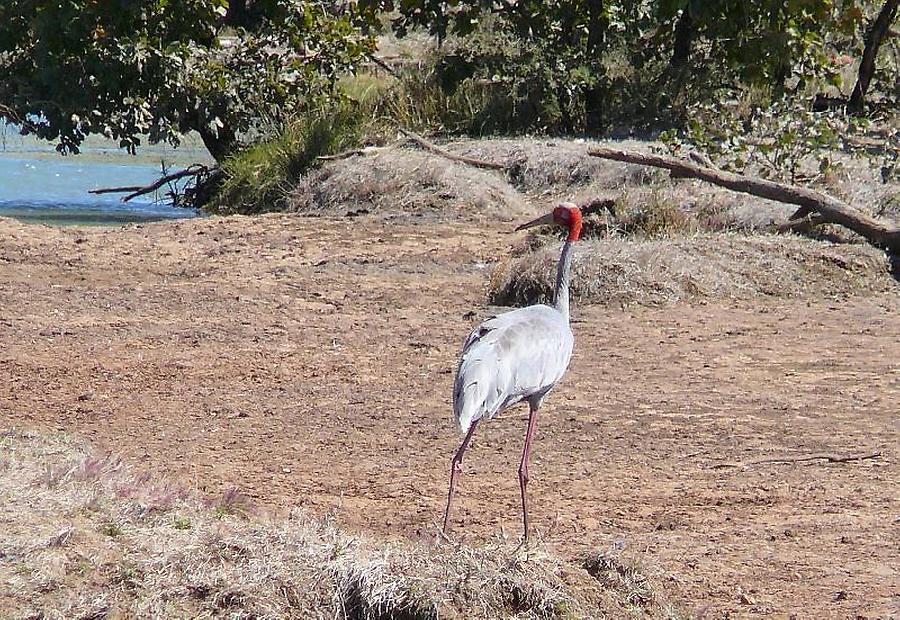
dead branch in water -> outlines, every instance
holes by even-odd
[[[747,467],[768,464],[782,464],[806,462],[820,460],[832,463],[841,463],[880,458],[882,454],[879,450],[874,452],[860,453],[846,455],[824,454],[817,454],[779,457],[755,460],[747,462],[721,463],[710,466],[711,469]]]
[[[485,169],[506,171],[508,167],[504,164],[482,160],[470,157],[454,154],[432,143],[415,133],[402,128],[398,129],[404,136],[424,149],[445,158],[479,168]]]
[[[103,188],[89,190],[89,193],[95,194],[116,193],[124,193],[128,192],[128,195],[122,198],[122,202],[127,202],[139,196],[147,194],[155,191],[164,185],[173,181],[190,176],[196,176],[210,171],[207,166],[200,164],[195,164],[185,169],[170,174],[166,174],[150,184],[142,186],[127,186]]]
[[[889,250],[895,254],[900,254],[900,228],[874,218],[835,198],[815,190],[727,172],[710,168],[672,157],[601,147],[595,147],[588,150],[589,155],[606,159],[667,169],[674,178],[696,178],[732,190],[779,202],[800,206],[788,223],[792,229],[796,226],[814,223],[804,217],[810,213],[816,213],[815,223],[832,223],[841,225],[861,235],[874,245]]]

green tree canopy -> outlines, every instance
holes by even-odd
[[[610,110],[630,110],[634,117],[654,118],[659,112],[672,113],[678,98],[711,99],[716,91],[754,88],[775,98],[787,90],[800,90],[812,83],[833,84],[838,76],[827,50],[835,41],[854,37],[865,21],[858,0],[707,0],[500,0],[405,0],[395,3],[395,28],[400,35],[419,25],[441,38],[460,38],[460,43],[450,45],[459,62],[448,67],[454,79],[499,82],[524,108],[540,106],[532,115],[540,124],[568,131],[597,131],[621,119],[611,117]]]
[[[76,152],[86,135],[100,134],[113,139],[133,153],[143,134],[152,142],[178,143],[184,133],[196,129],[215,158],[220,160],[237,147],[240,138],[305,107],[311,107],[332,96],[334,81],[373,50],[375,41],[361,30],[363,16],[349,9],[337,10],[331,2],[294,0],[4,0],[0,5],[0,116],[19,124],[25,133],[56,142],[61,153]]]

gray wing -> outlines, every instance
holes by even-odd
[[[556,309],[543,305],[536,305],[499,315],[484,322],[473,331],[465,342],[455,380],[453,397],[454,413],[462,432],[466,432],[474,420],[492,417],[507,407],[531,396],[545,394],[561,379],[567,368],[573,348],[573,337],[567,321]]]

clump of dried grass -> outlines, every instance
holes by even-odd
[[[510,170],[509,177],[510,183],[518,190],[531,196],[561,196],[586,187],[601,190],[613,190],[627,185],[644,185],[655,179],[662,180],[665,173],[644,167],[620,163],[589,156],[587,152],[589,144],[582,140],[520,138],[516,139],[490,139],[457,141],[446,146],[447,150],[458,154],[503,164]]]
[[[375,154],[330,162],[301,181],[289,197],[289,209],[300,213],[312,215],[341,216],[352,214],[407,215],[435,220],[452,219],[480,219],[488,216],[511,220],[529,211],[526,200],[499,175],[449,160],[433,154],[406,148],[390,148]]]
[[[658,605],[666,605],[657,600],[656,590],[651,580],[636,560],[627,556],[620,552],[605,552],[585,559],[583,566],[587,572],[605,587],[612,591],[617,592],[623,605],[636,613],[652,608]]]
[[[615,201],[615,212],[588,219],[585,235],[647,238],[720,231],[762,232],[774,230],[775,225],[785,222],[796,207],[731,191],[695,180],[673,179],[663,170],[600,159],[586,154],[593,143],[580,140],[522,138],[463,140],[441,145],[447,152],[505,165],[505,171],[482,170],[413,147],[393,146],[370,154],[331,161],[301,179],[288,197],[287,209],[309,215],[341,216],[369,214],[423,218],[428,221],[502,219],[510,222],[564,200],[586,205],[604,198]],[[852,167],[855,183],[843,183],[855,204],[869,204],[882,215],[891,213],[891,188],[872,185],[860,168]],[[620,149],[646,150],[648,142],[626,140],[603,143]],[[825,231],[824,238],[853,240],[843,232]]]
[[[241,517],[211,507],[183,492],[161,503],[156,496],[171,497],[171,487],[136,473],[117,459],[97,458],[66,437],[9,431],[0,435],[3,458],[0,468],[0,521],[5,533],[0,539],[0,609],[1,617],[188,617],[222,615],[237,618],[343,618],[350,619],[467,617],[576,618],[637,616],[672,617],[675,613],[661,600],[657,589],[637,571],[633,578],[651,592],[638,601],[619,584],[607,583],[583,567],[564,561],[540,548],[522,552],[503,542],[479,548],[442,544],[376,543],[342,533],[329,519],[313,519],[299,511],[282,520],[264,520],[243,509]],[[64,473],[47,480],[47,466]],[[158,510],[142,509],[148,502],[160,505]],[[119,492],[140,486],[142,492]]]
[[[643,240],[611,238],[585,240],[578,248],[573,265],[572,296],[581,303],[659,305],[699,299],[746,299],[763,296],[782,297],[841,297],[865,291],[884,291],[898,286],[891,275],[889,262],[884,253],[866,244],[842,245],[790,236],[729,234],[725,233]],[[492,275],[489,295],[491,303],[502,305],[523,305],[552,300],[560,244],[554,243],[537,245],[533,243],[527,251],[499,265]]]
[[[749,206],[747,197],[732,196],[726,201],[718,190],[691,193],[689,188],[681,184],[664,184],[638,187],[627,187],[614,194],[602,195],[591,202],[587,208],[583,236],[587,238],[615,236],[625,238],[648,239],[709,232],[761,232],[771,230],[776,222],[784,221],[793,209],[787,206],[772,203]]]

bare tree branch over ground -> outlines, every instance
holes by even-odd
[[[606,159],[666,169],[676,178],[696,178],[732,190],[800,207],[788,223],[790,227],[809,223],[808,214],[816,213],[814,222],[839,224],[861,235],[874,245],[888,250],[894,254],[900,254],[900,228],[872,217],[829,195],[810,189],[708,168],[674,157],[602,147],[595,147],[588,150],[589,155]]]

